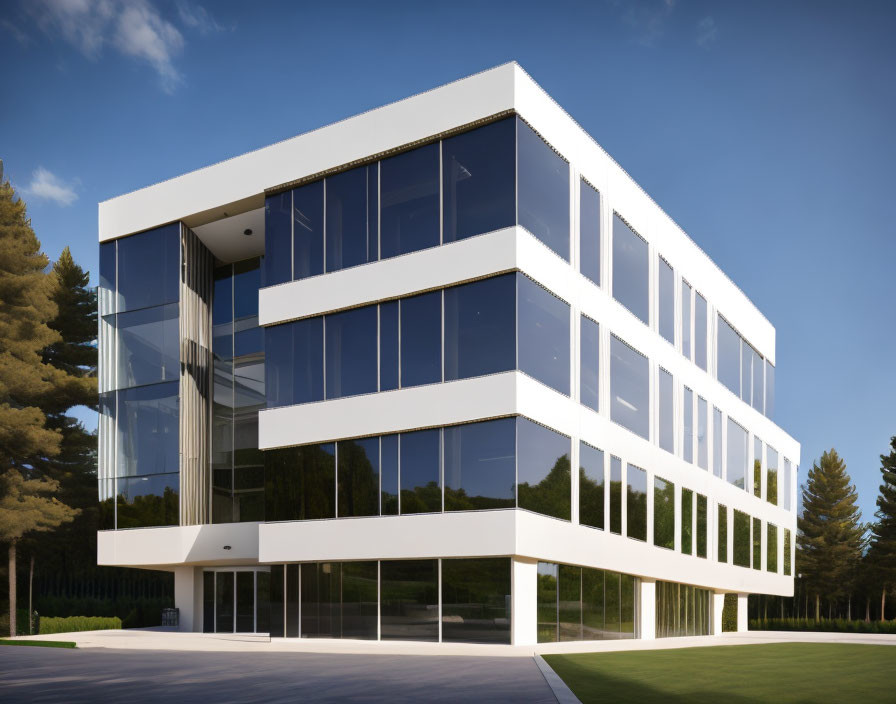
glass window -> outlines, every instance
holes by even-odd
[[[380,612],[382,640],[401,640],[438,641],[439,615],[438,560],[385,560],[380,563]]]
[[[510,643],[511,603],[511,567],[509,558],[486,558],[482,559],[443,559],[441,567],[442,642]]]
[[[627,463],[626,475],[627,479],[627,507],[626,533],[627,537],[647,541],[647,471]]]
[[[373,392],[377,392],[377,307],[374,305],[345,311],[325,316],[325,358],[326,381],[325,388],[326,398],[331,399]]]
[[[752,560],[752,567],[757,570],[761,570],[761,566],[762,552],[761,547],[762,525],[761,519],[756,518],[752,518],[752,543],[753,547]]]
[[[271,286],[292,280],[292,236],[290,214],[292,207],[292,191],[265,198],[265,249],[264,286]]]
[[[517,346],[519,369],[563,394],[570,395],[570,312],[567,304],[524,275],[518,273],[518,342]]]
[[[681,297],[681,314],[682,336],[681,338],[682,354],[689,359],[692,359],[691,342],[692,295],[692,288],[686,281],[682,280]]]
[[[380,442],[381,448],[381,515],[397,515],[399,512],[398,508],[399,488],[398,461],[398,434],[381,436]]]
[[[474,377],[516,369],[515,292],[515,276],[508,274],[445,289],[445,322],[444,327],[445,381]]]
[[[674,345],[675,316],[674,305],[675,301],[674,284],[674,273],[672,267],[660,256],[658,264],[658,328],[662,337]]]
[[[767,446],[767,469],[766,496],[768,501],[777,506],[779,502],[778,473],[778,454],[776,450],[770,446]]]
[[[718,562],[728,563],[728,550],[727,546],[728,528],[728,510],[726,506],[719,504],[717,518],[718,516],[717,526],[718,530],[717,535]]]
[[[517,119],[517,155],[518,223],[565,260],[569,262],[570,230],[569,165],[522,120]]]
[[[694,360],[698,367],[706,371],[708,367],[707,362],[707,304],[705,298],[698,293],[695,293],[694,326],[694,339],[695,353]]]
[[[703,558],[707,558],[707,535],[708,529],[707,522],[708,518],[707,499],[706,495],[696,494],[697,517],[696,521],[697,525],[697,556]]]
[[[701,469],[708,470],[708,408],[706,400],[698,396],[697,401],[697,464]]]
[[[714,407],[713,412],[713,474],[717,477],[722,478],[723,474],[723,432],[722,413],[719,409]]]
[[[790,530],[784,528],[783,533],[783,574],[787,576],[791,576],[791,535]]]
[[[735,509],[733,521],[733,563],[738,566],[746,567],[750,567],[751,555],[750,545],[751,541],[750,534],[750,517],[745,513]]]
[[[118,391],[117,398],[116,424],[117,428],[117,455],[116,470],[117,476],[131,476],[170,473],[179,471],[179,382],[174,381]]]
[[[653,502],[654,518],[653,543],[657,546],[674,550],[675,530],[675,513],[674,509],[675,499],[675,484],[654,476],[654,498]],[[683,512],[682,517],[683,525],[685,520],[685,515]],[[690,510],[687,519],[690,524]]]
[[[443,242],[447,243],[511,226],[515,223],[516,196],[515,191],[516,158],[515,149],[515,118],[508,118],[446,139],[442,142],[443,208]]]
[[[582,178],[580,185],[580,272],[596,284],[600,286],[600,253],[601,246],[600,193]]]
[[[335,447],[334,442],[296,447],[264,451],[265,499],[265,521],[301,520],[331,518],[336,517],[335,492]]]
[[[442,336],[442,291],[436,291],[400,300],[400,355],[401,371],[400,378],[401,386],[405,388],[418,385],[441,382],[442,378],[441,340]]]
[[[502,508],[513,508],[515,504],[515,418],[503,418],[495,420],[467,424],[444,428],[445,510],[478,510]]]
[[[625,223],[618,215],[614,213],[613,224],[613,273],[612,277],[613,297],[646,324],[649,324],[649,279],[648,244]]]
[[[674,409],[673,378],[671,374],[660,367],[659,372],[659,446],[670,453],[674,453]]]
[[[238,262],[233,265],[233,318],[237,320],[253,319],[252,324],[257,326],[258,304],[258,292],[261,285],[261,261],[259,257]]]
[[[582,639],[581,616],[581,567],[571,565],[559,564],[558,601],[558,632],[560,641],[577,641]]]
[[[766,360],[765,369],[765,415],[771,419],[774,419],[775,401],[775,367]]]
[[[117,373],[117,389],[179,379],[180,371],[179,348],[179,308],[177,303],[118,314],[113,320],[118,332]]]
[[[526,418],[517,417],[517,439],[518,507],[565,520],[571,519],[570,439]]]
[[[579,524],[604,529],[604,507],[605,485],[604,452],[584,442],[580,442],[579,460],[580,464],[579,491]]]
[[[599,409],[599,324],[582,315],[580,321],[580,402],[598,412]]]
[[[754,496],[761,497],[762,460],[762,442],[759,438],[754,436],[754,452],[753,475],[752,483]]]
[[[439,143],[433,143],[380,161],[381,197],[381,227],[382,231],[381,258],[387,258],[440,245],[439,202]]]
[[[767,571],[777,573],[778,569],[777,548],[777,526],[771,524],[767,524],[767,544],[766,555]]]
[[[681,488],[681,524],[680,528],[681,538],[681,552],[689,555],[693,554],[693,491],[689,489]]]
[[[644,438],[649,440],[649,366],[648,359],[615,336],[611,336],[611,374],[610,389],[611,401],[610,416],[612,420]]]
[[[380,392],[398,388],[399,374],[399,305],[398,301],[392,301],[379,305],[379,336],[380,356],[379,360]]]
[[[656,638],[709,635],[711,631],[711,591],[689,585],[657,581],[655,588]]]
[[[265,384],[268,408],[323,400],[323,316],[265,328]]]
[[[622,534],[622,494],[623,490],[622,479],[622,465],[621,460],[617,457],[611,455],[610,466],[610,532],[618,534]]]
[[[734,485],[742,489],[747,489],[747,449],[748,435],[745,429],[728,417],[727,436],[727,480]]]
[[[721,315],[719,315],[717,333],[717,377],[719,381],[736,395],[740,396],[740,336]]]
[[[117,252],[118,312],[177,302],[179,298],[180,272],[180,224],[172,224],[160,228],[117,240]]]
[[[363,562],[306,563],[301,565],[301,638],[340,638],[377,639],[377,563],[373,561]]]
[[[693,463],[694,428],[693,425],[693,392],[688,387],[684,387],[683,392],[683,438],[682,457],[686,462]]]
[[[764,380],[763,376],[764,368],[762,357],[754,350],[750,348],[752,359],[752,381],[753,385],[752,396],[752,406],[761,413],[764,412]]]
[[[400,459],[399,472],[401,488],[400,510],[401,514],[438,512],[442,510],[442,492],[440,482],[440,429],[430,429],[400,434]]]
[[[323,273],[324,269],[324,181],[320,180],[293,190],[293,278],[297,280]],[[265,238],[265,263],[272,256],[267,246],[267,232]],[[285,256],[289,256],[287,249]]]
[[[783,465],[783,475],[780,483],[779,496],[781,505],[784,509],[789,511],[791,508],[791,481],[792,466],[790,461],[786,458],[784,458]]]
[[[99,264],[99,286],[98,295],[99,315],[103,316],[116,312],[118,306],[116,300],[117,293],[116,272],[116,241],[100,243]]]
[[[300,565],[285,565],[285,573],[286,577],[285,586],[286,597],[285,612],[286,625],[285,625],[286,637],[299,637],[299,612],[300,600],[299,591]]]
[[[380,491],[379,474],[379,437],[339,441],[337,447],[338,517],[361,516],[374,516],[379,514],[379,495]]]
[[[537,642],[557,642],[559,638],[558,629],[558,582],[559,564],[539,562],[537,566]]]
[[[331,272],[377,260],[378,249],[376,201],[377,163],[352,169],[326,178],[325,183],[326,224],[325,233],[326,271]]]
[[[144,527],[179,525],[179,472],[143,476],[121,477],[117,479],[117,529]]]

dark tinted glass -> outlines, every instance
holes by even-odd
[[[398,388],[399,362],[399,305],[397,301],[379,304],[379,334],[380,356],[379,364],[380,382],[379,390],[384,391]]]
[[[399,482],[398,478],[398,434],[381,436],[381,515],[398,515]]]
[[[400,434],[400,473],[401,491],[400,510],[402,514],[437,512],[442,511],[442,493],[440,483],[440,432],[437,428]]]
[[[579,492],[579,520],[580,524],[602,529],[604,528],[604,505],[605,485],[604,452],[580,441],[579,459],[580,463]]]
[[[605,572],[605,619],[607,631],[611,633],[619,633],[621,628],[621,576],[618,572]]]
[[[444,293],[445,301],[444,345],[445,349],[445,381],[467,378],[511,370],[516,367],[515,300],[515,276],[508,274],[446,289]]]
[[[671,374],[660,367],[659,373],[658,398],[659,414],[659,446],[670,453],[674,453],[674,423],[673,378]]]
[[[377,392],[377,305],[371,305],[325,316],[326,358],[325,362],[326,380],[325,392],[328,399]]]
[[[265,451],[265,520],[270,521],[318,519],[335,517],[335,447],[332,442],[314,445]]]
[[[740,392],[740,336],[719,314],[718,318],[717,349],[718,360],[717,365],[717,379],[737,396]]]
[[[718,562],[728,562],[727,536],[728,534],[728,512],[727,507],[718,504],[717,523],[717,538]]]
[[[179,383],[175,381],[118,391],[117,428],[118,435],[117,450],[118,458],[116,471],[119,476],[160,474],[179,471],[179,424],[178,401]]]
[[[292,280],[292,227],[290,214],[292,209],[292,191],[267,197],[265,201],[265,243],[264,286],[271,286]]]
[[[611,336],[611,359],[610,382],[611,407],[610,412],[611,419],[646,439],[649,439],[649,366],[648,359],[615,336]]]
[[[179,311],[177,303],[118,314],[115,319],[118,335],[118,364],[117,387],[121,388],[179,379],[180,370],[179,349]]]
[[[791,575],[792,556],[791,537],[790,530],[784,528],[783,535],[783,574],[789,576]]]
[[[551,563],[538,562],[537,570],[537,642],[556,642],[558,638],[557,624],[558,618],[558,581],[559,565]]]
[[[518,189],[518,222],[536,237],[565,260],[569,261],[570,232],[569,219],[570,202],[569,195],[569,165],[525,123],[518,119],[517,143]]]
[[[284,565],[272,565],[270,575],[270,613],[269,628],[271,637],[285,637],[284,626],[284,610],[285,606],[284,581]]]
[[[570,395],[570,318],[568,305],[524,275],[518,273],[518,357],[519,369],[563,394]]]
[[[583,180],[580,183],[580,272],[600,286],[600,193]]]
[[[249,318],[256,318],[258,314],[258,291],[261,286],[261,278],[260,259],[256,258],[239,262],[233,265],[233,316],[237,321]],[[257,321],[252,322],[257,326]]]
[[[339,517],[354,516],[373,516],[379,514],[379,438],[365,438],[337,442],[338,480],[338,513]]]
[[[477,642],[510,644],[510,606],[511,584],[510,561],[507,557],[487,559],[442,559],[441,575],[442,609],[442,642]]]
[[[118,240],[118,292],[119,312],[179,301],[180,263],[180,228],[177,223]]]
[[[637,596],[635,589],[635,578],[629,575],[621,574],[620,579],[620,638],[633,638],[636,630],[635,603]]]
[[[368,196],[376,194],[377,164],[352,169],[325,179],[326,227],[326,270],[330,272],[377,260],[378,251],[376,213],[369,205]]]
[[[215,574],[216,592],[216,633],[234,633],[235,572],[220,571]]]
[[[256,573],[256,632],[261,633],[268,633],[270,630],[270,581],[271,573],[261,571]]]
[[[504,418],[495,420],[449,427],[444,429],[444,442],[445,510],[475,510],[501,508],[512,508],[515,504],[515,418]]]
[[[694,325],[695,329],[694,338],[695,353],[694,360],[697,365],[703,370],[707,370],[707,304],[705,298],[698,293],[695,293]]]
[[[212,634],[215,630],[214,616],[215,612],[215,573],[211,571],[203,571],[203,632]]]
[[[580,316],[580,402],[596,411],[599,407],[599,325],[588,317]]]
[[[648,253],[648,243],[634,232],[618,215],[614,214],[613,223],[613,297],[646,324],[649,324]]]
[[[735,509],[733,521],[733,561],[735,565],[745,567],[750,567],[751,556],[750,535],[750,517],[745,513]]]
[[[318,317],[265,328],[265,387],[267,391],[267,403],[269,408],[323,400],[323,317]]]
[[[296,280],[323,273],[324,269],[324,181],[318,181],[293,190],[293,222],[294,239],[293,246],[294,276]],[[266,241],[265,264],[270,256]]]
[[[300,565],[285,565],[286,577],[286,637],[299,637],[299,607],[300,603],[299,594],[299,577]]]
[[[776,573],[778,571],[777,562],[777,527],[771,524],[767,524],[767,534],[766,565],[767,571]]]
[[[143,476],[117,479],[117,529],[145,527],[179,525],[179,473]]]
[[[620,459],[611,455],[610,466],[610,531],[617,534],[622,534],[622,497],[623,493],[622,474],[622,464]]]
[[[380,565],[381,639],[436,641],[438,637],[438,569],[437,560],[403,560],[399,561],[382,561]]]
[[[672,268],[663,258],[659,258],[658,265],[658,328],[662,337],[674,345],[675,315],[674,273]]]
[[[674,549],[675,531],[674,499],[675,484],[654,476],[654,529],[653,540],[655,545],[669,549]]]
[[[628,464],[626,469],[627,483],[627,521],[626,535],[631,538],[646,541],[647,537],[647,476],[645,470]]]
[[[405,387],[440,382],[442,378],[441,340],[442,336],[442,295],[441,290],[403,299],[400,302],[400,334],[401,386]]]
[[[565,520],[570,520],[571,509],[570,438],[520,416],[517,420],[518,507]]]
[[[380,215],[382,232],[381,257],[386,258],[440,245],[439,208],[439,144],[435,143],[380,161],[381,211]]]
[[[590,640],[605,639],[612,636],[605,630],[605,597],[604,592],[605,572],[601,570],[582,568],[582,614],[583,640]]]
[[[762,524],[761,519],[753,518],[752,521],[752,568],[760,571],[762,555],[761,544]]]
[[[559,567],[558,622],[559,641],[577,641],[582,639],[581,618],[581,567],[562,564]]]
[[[680,530],[681,536],[681,551],[685,554],[693,554],[693,490],[682,488],[681,493],[681,526]]]
[[[342,616],[342,638],[377,639],[378,603],[378,564],[374,561],[364,562],[346,562],[341,565],[342,588],[341,595]]]
[[[696,552],[698,557],[707,558],[707,525],[708,515],[707,498],[705,495],[697,494],[697,516],[696,520],[697,526],[697,543]]]
[[[233,266],[229,264],[224,266],[216,268],[214,274],[212,313],[212,324],[216,328],[233,321]],[[215,337],[219,336],[216,329]],[[229,327],[231,334],[233,327]]]
[[[377,632],[377,562],[323,563],[306,563],[301,565],[301,638],[336,638],[375,639]]]
[[[515,223],[515,120],[508,118],[447,139],[442,142],[443,186],[443,242],[447,243],[510,226]]]
[[[253,572],[241,572],[236,572],[236,622],[235,631],[241,633],[254,632],[255,628],[255,576]]]

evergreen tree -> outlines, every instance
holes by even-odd
[[[868,558],[871,567],[871,571],[879,586],[881,595],[881,620],[885,620],[886,592],[896,586],[896,436],[890,439],[890,454],[880,456],[881,464],[882,482],[876,504],[878,508],[875,514],[878,521],[871,526],[871,542]]]
[[[798,544],[797,568],[815,598],[815,618],[819,618],[821,596],[825,597],[829,602],[849,595],[865,544],[863,535],[865,527],[861,522],[861,514],[856,504],[858,495],[846,471],[845,463],[833,448],[829,452],[825,452],[809,472],[807,484],[803,488],[803,514],[798,519]]]

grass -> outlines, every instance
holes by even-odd
[[[20,640],[0,639],[0,646],[24,646],[39,647],[62,648],[76,648],[76,643],[63,641]]]
[[[545,659],[582,702],[626,702],[674,704],[707,703],[743,704],[757,702],[793,703],[856,702],[871,704],[895,701],[896,646],[882,645],[793,643],[780,643],[629,652],[544,655]]]

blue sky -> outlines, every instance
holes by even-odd
[[[0,153],[7,176],[26,199],[34,228],[51,258],[68,243],[78,261],[96,275],[97,202],[285,138],[510,60],[516,60],[625,168],[751,298],[777,328],[777,421],[802,443],[801,481],[814,459],[831,446],[840,451],[858,488],[865,520],[872,520],[879,479],[879,458],[896,432],[893,265],[896,260],[896,221],[892,215],[896,150],[896,2],[729,2],[661,0],[530,3],[273,3],[88,0],[5,0],[0,18],[0,65],[6,67],[0,118]]]

